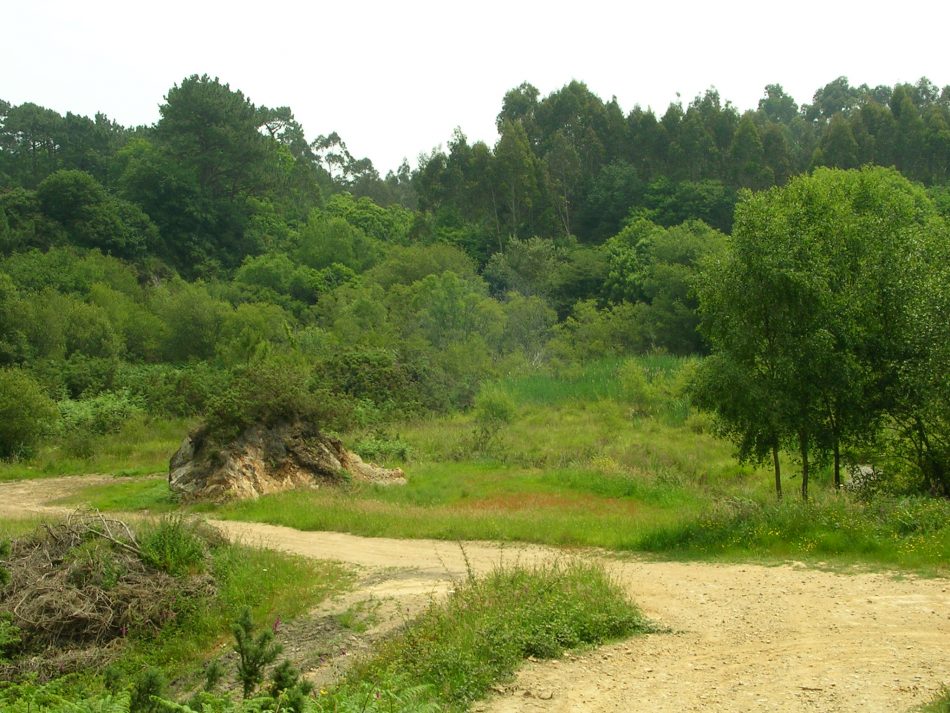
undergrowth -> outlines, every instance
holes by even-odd
[[[510,678],[525,657],[554,658],[571,648],[590,646],[649,630],[647,622],[600,566],[586,562],[572,561],[533,567],[502,567],[481,578],[471,577],[458,585],[448,600],[432,603],[426,612],[379,648],[375,656],[356,667],[339,687],[322,701],[319,710],[334,711],[341,700],[376,701],[370,710],[389,710],[383,702],[408,694],[419,699],[420,694],[450,710],[465,710],[471,702],[483,697],[492,685]],[[379,698],[366,698],[371,691],[380,692]]]
[[[86,517],[81,528],[67,522],[58,529],[38,531],[24,545],[14,540],[10,562],[14,586],[27,592],[32,577],[41,575],[50,582],[50,572],[30,574],[30,567],[16,565],[17,557],[33,557],[50,537],[65,554],[53,558],[54,564],[61,559],[65,569],[63,587],[76,587],[76,594],[65,592],[51,603],[69,615],[70,602],[79,602],[84,592],[112,605],[98,613],[91,648],[69,649],[88,639],[71,619],[59,629],[49,623],[36,633],[15,615],[0,612],[7,663],[8,685],[0,687],[0,710],[57,711],[86,710],[66,705],[63,701],[96,700],[104,711],[126,704],[121,692],[148,671],[186,687],[201,677],[206,656],[230,637],[233,622],[245,611],[257,621],[270,623],[295,618],[352,581],[352,574],[342,566],[231,544],[203,525],[178,517],[143,523],[130,531],[114,521]],[[148,613],[147,624],[139,623],[140,613],[127,620],[115,617],[122,611]],[[138,609],[130,609],[125,597],[135,594]],[[60,663],[75,672],[63,678]],[[68,632],[68,638],[58,641],[56,631]],[[109,524],[104,537],[95,534],[104,529],[100,522]],[[162,609],[149,608],[152,600],[161,604]],[[30,682],[37,674],[42,685]],[[18,635],[11,646],[10,633]]]
[[[867,503],[855,500],[843,494],[831,494],[804,503],[792,500],[779,503],[733,498],[719,501],[698,518],[660,528],[644,537],[640,544],[643,550],[677,556],[753,555],[758,556],[826,558],[850,557],[861,560],[904,567],[945,568],[950,559],[950,502],[922,497],[897,498],[880,496]]]
[[[461,711],[486,694],[493,685],[508,680],[525,658],[556,658],[569,649],[589,646],[651,630],[649,624],[600,565],[576,560],[533,567],[504,567],[482,577],[468,576],[446,599],[432,602],[425,612],[384,642],[373,655],[355,666],[337,686],[313,691],[287,661],[269,668],[265,684],[265,666],[279,654],[270,631],[253,632],[249,610],[243,610],[233,630],[241,657],[237,672],[245,700],[215,690],[221,671],[209,667],[205,689],[183,703],[174,702],[165,690],[165,677],[160,670],[147,668],[124,684],[113,672],[109,677],[108,691],[78,692],[64,680],[43,685],[30,682],[0,686],[0,705],[17,713],[141,713],[149,711],[244,713],[281,710],[290,713],[357,713]]]
[[[457,413],[342,434],[342,439],[371,460],[400,464],[409,476],[406,487],[388,488],[354,484],[345,491],[279,494],[224,506],[191,506],[227,518],[260,521],[308,530],[335,530],[373,536],[516,540],[551,544],[653,552],[672,557],[836,559],[913,569],[947,570],[947,529],[915,526],[916,521],[947,522],[947,504],[925,498],[864,497],[857,493],[833,493],[829,467],[813,472],[813,502],[802,506],[792,494],[782,505],[774,502],[771,470],[736,464],[731,446],[714,435],[709,417],[692,409],[687,385],[696,360],[658,354],[626,359],[610,359],[501,379],[483,387],[477,406],[469,413]],[[92,503],[100,509],[166,511],[178,508],[164,480],[129,478],[76,494],[69,503]],[[783,456],[782,467],[789,485],[798,465]]]
[[[135,417],[125,421],[117,431],[101,434],[89,433],[82,436],[83,447],[79,450],[71,447],[67,439],[53,440],[28,459],[0,462],[0,481],[99,473],[111,473],[119,475],[139,475],[167,471],[169,457],[177,448],[194,423],[190,419],[151,419],[144,417]]]

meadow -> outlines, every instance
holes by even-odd
[[[622,556],[773,563],[791,560],[846,571],[883,568],[898,573],[947,576],[950,559],[950,505],[944,500],[882,492],[835,491],[827,468],[817,472],[811,501],[802,503],[795,492],[795,461],[782,461],[787,494],[782,502],[775,501],[771,468],[736,463],[730,444],[717,436],[711,419],[691,406],[688,385],[695,360],[661,356],[594,361],[584,366],[507,377],[485,385],[470,411],[358,429],[338,436],[369,460],[404,467],[409,479],[404,487],[352,483],[342,488],[290,492],[225,504],[180,505],[171,494],[162,470],[190,423],[134,419],[119,432],[98,437],[93,455],[57,460],[57,445],[49,445],[30,461],[4,465],[0,479],[23,479],[88,472],[113,473],[112,482],[81,488],[58,504],[159,516],[158,523],[181,523],[181,513],[285,525],[303,530],[335,530],[370,536],[532,542],[572,549],[597,548]],[[301,711],[466,710],[498,682],[509,680],[525,657],[544,658],[652,629],[600,567],[569,560],[549,567],[504,569],[459,583],[452,594],[381,642],[336,684],[310,693],[292,680],[287,690],[261,689],[261,705],[289,705],[293,694]],[[28,680],[0,688],[0,701],[17,710],[59,711],[54,701],[67,700],[92,710],[145,711],[134,699],[142,691],[159,693],[177,710],[249,710],[258,703],[234,704],[234,687],[195,693],[187,705],[170,703],[187,695],[227,650],[228,631],[247,606],[256,622],[290,621],[329,596],[353,586],[355,577],[346,567],[234,545],[216,547],[208,563],[220,584],[216,596],[158,638],[131,639],[108,676],[86,675],[39,685]],[[0,541],[25,534],[40,522],[35,516],[0,522]],[[935,699],[928,710],[945,710],[946,697]],[[343,630],[360,631],[343,613]]]
[[[368,459],[405,468],[409,482],[404,488],[354,484],[345,489],[284,493],[232,504],[189,506],[220,518],[265,522],[309,530],[335,530],[370,536],[535,542],[570,547],[593,547],[673,558],[782,560],[795,559],[836,566],[871,565],[931,572],[946,571],[950,556],[950,505],[942,500],[896,494],[876,494],[872,499],[834,491],[828,467],[817,471],[811,502],[801,503],[796,495],[796,463],[782,461],[787,497],[776,503],[769,468],[737,463],[730,444],[716,436],[711,419],[691,407],[687,387],[694,360],[659,355],[593,362],[585,366],[505,378],[484,386],[473,410],[340,434],[344,441]],[[178,508],[163,479],[133,477],[152,461],[128,462],[116,483],[87,489],[65,502],[109,510],[170,511]],[[114,453],[99,456],[107,462],[122,452],[121,433]],[[179,433],[165,442],[169,453],[177,446]]]

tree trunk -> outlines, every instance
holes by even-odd
[[[834,469],[834,485],[836,490],[840,490],[842,486],[840,471],[840,445],[838,439],[835,437],[833,447]]]
[[[773,462],[775,478],[775,487],[777,500],[781,500],[783,495],[782,492],[781,477],[779,457],[779,451],[777,441],[772,447]]]
[[[495,224],[496,237],[498,241],[499,248],[499,252],[502,252],[504,247],[503,245],[497,201],[494,186],[490,186],[490,193]]]
[[[802,474],[801,493],[803,501],[808,501],[808,489],[809,467],[808,455],[809,447],[807,434],[803,433],[799,435],[800,447],[800,451],[802,462]]]
[[[567,193],[565,190],[564,199],[564,216],[565,238],[572,234],[571,230],[570,207],[569,198]]]

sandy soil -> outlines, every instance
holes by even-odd
[[[63,477],[0,482],[0,518],[27,518],[39,516],[55,516],[70,512],[75,509],[51,504],[52,501],[72,495],[84,488],[116,481],[115,477],[107,475],[84,475],[86,476]]]
[[[479,573],[501,562],[530,563],[569,555],[600,558],[650,618],[667,630],[553,661],[528,662],[513,682],[500,688],[474,710],[498,713],[516,711],[901,711],[930,699],[941,686],[950,684],[950,580],[901,577],[888,572],[849,574],[821,571],[794,564],[779,566],[654,562],[590,552],[567,554],[557,549],[478,543],[455,544],[437,541],[366,538],[339,533],[307,532],[261,524],[214,521],[229,537],[315,558],[338,560],[357,566],[362,574],[360,588],[328,606],[340,611],[360,601],[388,602],[383,618],[393,622],[410,615],[431,598],[447,591],[471,569]],[[86,478],[0,483],[0,516],[52,512],[44,503],[96,480]],[[317,678],[327,678],[332,672],[316,670]]]

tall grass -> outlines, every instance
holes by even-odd
[[[720,501],[697,518],[659,528],[641,540],[640,547],[647,551],[680,556],[741,556],[802,557],[826,559],[850,558],[897,566],[945,569],[950,561],[950,502],[926,498],[880,498],[870,503],[858,502],[842,496],[819,497],[808,503],[793,501],[766,503],[737,499]]]
[[[499,381],[498,386],[512,397],[517,403],[547,406],[561,404],[570,401],[593,401],[612,398],[616,395],[616,371],[621,361],[620,359],[607,359],[580,366],[565,367],[557,373],[537,373],[506,378]]]
[[[24,535],[34,530],[44,522],[48,522],[50,518],[42,518],[38,516],[26,516],[24,517],[5,517],[0,520],[0,542]]]
[[[410,481],[402,488],[355,486],[345,491],[298,492],[264,497],[256,501],[204,507],[222,517],[263,521],[311,530],[326,529],[369,535],[455,539],[498,539],[662,553],[666,556],[840,558],[898,566],[947,568],[946,531],[908,532],[899,525],[909,509],[947,507],[939,502],[880,500],[868,506],[831,493],[829,472],[815,472],[816,503],[774,505],[770,471],[736,464],[730,445],[713,436],[703,415],[694,413],[684,386],[695,361],[676,357],[651,355],[595,362],[556,374],[534,374],[504,379],[488,387],[516,404],[513,412],[487,440],[479,433],[475,415],[462,413],[391,425],[387,431],[344,433],[344,443],[368,443],[373,453],[404,465]],[[163,481],[130,479],[77,495],[73,502],[90,502],[99,508],[165,510],[176,507]],[[784,473],[795,473],[795,463],[783,459]]]
[[[193,425],[193,420],[179,419],[154,420],[139,417],[128,420],[118,432],[101,435],[90,435],[91,442],[87,448],[91,454],[87,457],[72,455],[63,443],[54,441],[41,448],[35,456],[26,460],[0,463],[0,481],[95,473],[111,473],[125,475],[139,475],[167,471],[169,459]]]
[[[447,600],[431,604],[428,610],[396,636],[383,644],[373,657],[356,668],[325,703],[323,710],[336,710],[337,698],[349,699],[363,694],[368,686],[392,692],[394,686],[425,692],[445,710],[463,710],[487,693],[491,685],[509,678],[526,657],[550,658],[559,656],[565,649],[594,645],[650,629],[647,622],[599,565],[571,561],[532,568],[499,568],[483,578],[472,577],[461,583]]]
[[[140,670],[153,666],[162,669],[169,678],[199,679],[205,658],[214,647],[230,639],[232,626],[245,608],[250,608],[254,620],[271,623],[278,619],[288,620],[307,612],[333,593],[349,587],[353,581],[353,574],[345,566],[239,545],[223,543],[212,552],[211,567],[215,580],[215,593],[211,599],[201,602],[193,602],[186,615],[174,625],[165,628],[155,639],[134,642],[121,661],[120,670],[130,676]]]

